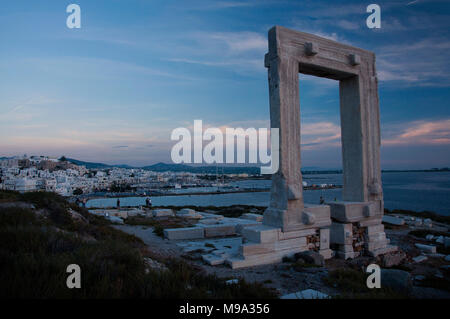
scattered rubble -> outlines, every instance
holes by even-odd
[[[390,268],[391,267],[400,265],[406,258],[406,254],[402,251],[399,251],[395,252],[389,253],[382,255],[381,259],[382,267]]]
[[[432,254],[436,253],[436,246],[422,244],[416,243],[415,246],[421,250],[427,253],[432,253]]]
[[[424,261],[428,259],[426,256],[422,255],[412,258],[413,261],[417,263],[423,262]]]

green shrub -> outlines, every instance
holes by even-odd
[[[154,232],[157,236],[164,237],[164,228],[160,225],[156,225],[153,230],[153,234]]]

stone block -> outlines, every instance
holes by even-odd
[[[304,44],[305,50],[305,54],[308,56],[312,56],[316,55],[319,51],[319,48],[317,43],[313,42],[307,42]]]
[[[379,216],[375,218],[371,218],[360,221],[357,223],[358,227],[365,227],[374,226],[382,224],[382,220],[381,216]]]
[[[368,218],[372,218],[381,217],[382,213],[379,209],[379,202],[359,202],[341,201],[338,202],[330,202],[325,204],[330,206],[331,213],[331,217],[336,220],[343,223],[352,222],[356,222]]]
[[[320,242],[320,250],[329,249],[330,241],[330,229],[328,228],[323,228],[319,230]]]
[[[192,209],[186,208],[182,209],[177,212],[177,215],[192,215],[196,213],[196,211]]]
[[[372,241],[365,243],[365,246],[368,251],[374,251],[378,249],[380,249],[386,247],[389,243],[389,242],[386,238],[383,240]]]
[[[426,252],[427,253],[436,253],[436,246],[422,244],[416,243],[415,246],[422,251]]]
[[[411,259],[415,262],[418,263],[419,263],[424,261],[428,259],[426,256],[420,255],[418,256],[417,256]]]
[[[330,207],[327,205],[313,205],[304,203],[304,213],[308,213],[304,214],[306,222],[308,218],[305,217],[309,215],[313,217],[313,221],[310,225],[311,225],[317,228],[322,227],[327,227],[331,225],[331,218]]]
[[[199,214],[203,216],[203,218],[212,218],[220,220],[224,218],[224,216],[222,215],[215,214],[202,212],[198,212]]]
[[[200,227],[188,227],[186,228],[181,228],[165,229],[164,232],[164,236],[169,239],[172,240],[196,239],[204,238],[204,228]]]
[[[283,240],[295,238],[299,237],[303,237],[312,235],[316,234],[316,229],[312,228],[311,228],[309,229],[308,229],[292,231],[285,232],[281,231],[279,233],[279,240]]]
[[[263,215],[250,213],[246,213],[240,216],[241,219],[245,219],[260,222],[262,222],[263,218]]]
[[[214,218],[204,218],[198,221],[198,225],[215,225],[219,223],[219,220]]]
[[[381,248],[370,251],[368,251],[368,254],[371,256],[376,257],[384,254],[396,252],[398,249],[398,247],[397,246],[387,245],[386,246]]]
[[[383,224],[379,224],[377,225],[367,226],[366,230],[366,234],[370,236],[370,235],[382,232],[384,232],[384,226]]]
[[[257,243],[251,242],[243,244],[240,248],[240,254],[243,256],[249,256],[261,254],[266,254],[272,252],[288,250],[295,250],[299,249],[306,250],[306,237],[302,237],[298,238],[290,239],[286,240],[278,241],[263,243]]]
[[[184,218],[201,219],[203,218],[203,216],[195,211],[196,210],[190,209],[182,209],[176,213],[176,216]]]
[[[248,223],[241,223],[236,225],[236,233],[242,235],[242,233],[243,229],[252,226],[257,226],[262,224],[262,223],[254,221],[248,220]]]
[[[352,224],[350,223],[345,224],[341,223],[334,222],[331,224],[330,233],[330,243],[333,244],[338,244],[343,245],[348,244],[352,244],[353,239],[352,228]]]
[[[394,225],[404,225],[405,223],[404,219],[393,216],[385,215],[384,217],[383,215],[382,222],[385,223],[386,223]]]
[[[247,267],[267,264],[278,263],[282,261],[283,257],[290,256],[298,252],[304,251],[305,249],[301,247],[291,250],[283,250],[262,254],[253,255],[245,256],[239,256],[232,257],[226,260],[226,263],[231,266],[232,269],[242,268]]]
[[[385,232],[379,232],[377,233],[373,233],[369,235],[366,235],[368,243],[369,242],[375,242],[382,241],[386,241],[386,236]]]
[[[208,264],[213,266],[222,264],[225,262],[225,258],[224,258],[221,256],[219,256],[211,254],[206,254],[208,255],[202,255],[202,260]]]
[[[264,225],[258,225],[256,226],[252,226],[244,228],[242,232],[243,237],[250,241],[257,243],[263,243],[274,242],[279,239],[278,235],[281,229],[273,227]]]
[[[154,217],[169,217],[174,216],[173,210],[171,209],[156,209],[152,211],[153,218]]]
[[[215,237],[221,237],[226,236],[235,235],[236,233],[235,225],[227,224],[221,224],[217,225],[209,225],[204,227],[204,235],[206,238]]]

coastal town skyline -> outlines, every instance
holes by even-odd
[[[171,163],[170,150],[175,142],[170,140],[170,132],[177,127],[190,127],[195,119],[203,119],[205,125],[217,127],[269,127],[267,75],[263,59],[267,49],[267,29],[277,24],[326,37],[376,52],[379,84],[382,134],[381,166],[385,169],[421,169],[450,166],[449,66],[445,53],[449,47],[449,4],[442,1],[378,1],[382,11],[382,27],[378,30],[366,28],[366,5],[356,1],[337,2],[287,1],[281,5],[270,1],[251,2],[197,1],[188,5],[171,2],[123,2],[97,1],[95,5],[87,1],[77,1],[82,11],[82,28],[75,30],[65,26],[67,3],[40,1],[35,3],[10,2],[5,4],[0,25],[3,37],[8,44],[1,50],[0,113],[0,156],[8,157],[21,154],[63,156],[85,161],[142,166],[160,162]],[[302,161],[303,165],[325,168],[340,168],[341,164],[338,82],[330,80],[300,75],[300,99],[302,123]]]

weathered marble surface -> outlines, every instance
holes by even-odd
[[[326,259],[331,257],[330,243],[337,247],[336,253],[338,257],[353,258],[362,253],[376,255],[394,250],[384,232],[384,228],[380,227],[384,209],[381,182],[380,155],[380,134],[378,84],[375,66],[375,53],[309,34],[276,26],[269,30],[269,51],[265,57],[265,65],[268,69],[271,128],[279,128],[279,170],[272,177],[271,199],[269,207],[264,214],[263,225],[243,229],[242,234],[247,242],[241,249],[241,255],[229,260],[233,268],[280,261],[282,257],[293,253],[310,249],[317,249]],[[339,81],[340,91],[340,104],[343,168],[343,201],[317,206],[306,205],[303,200],[301,165],[301,154],[299,80],[299,73],[329,78]]]

